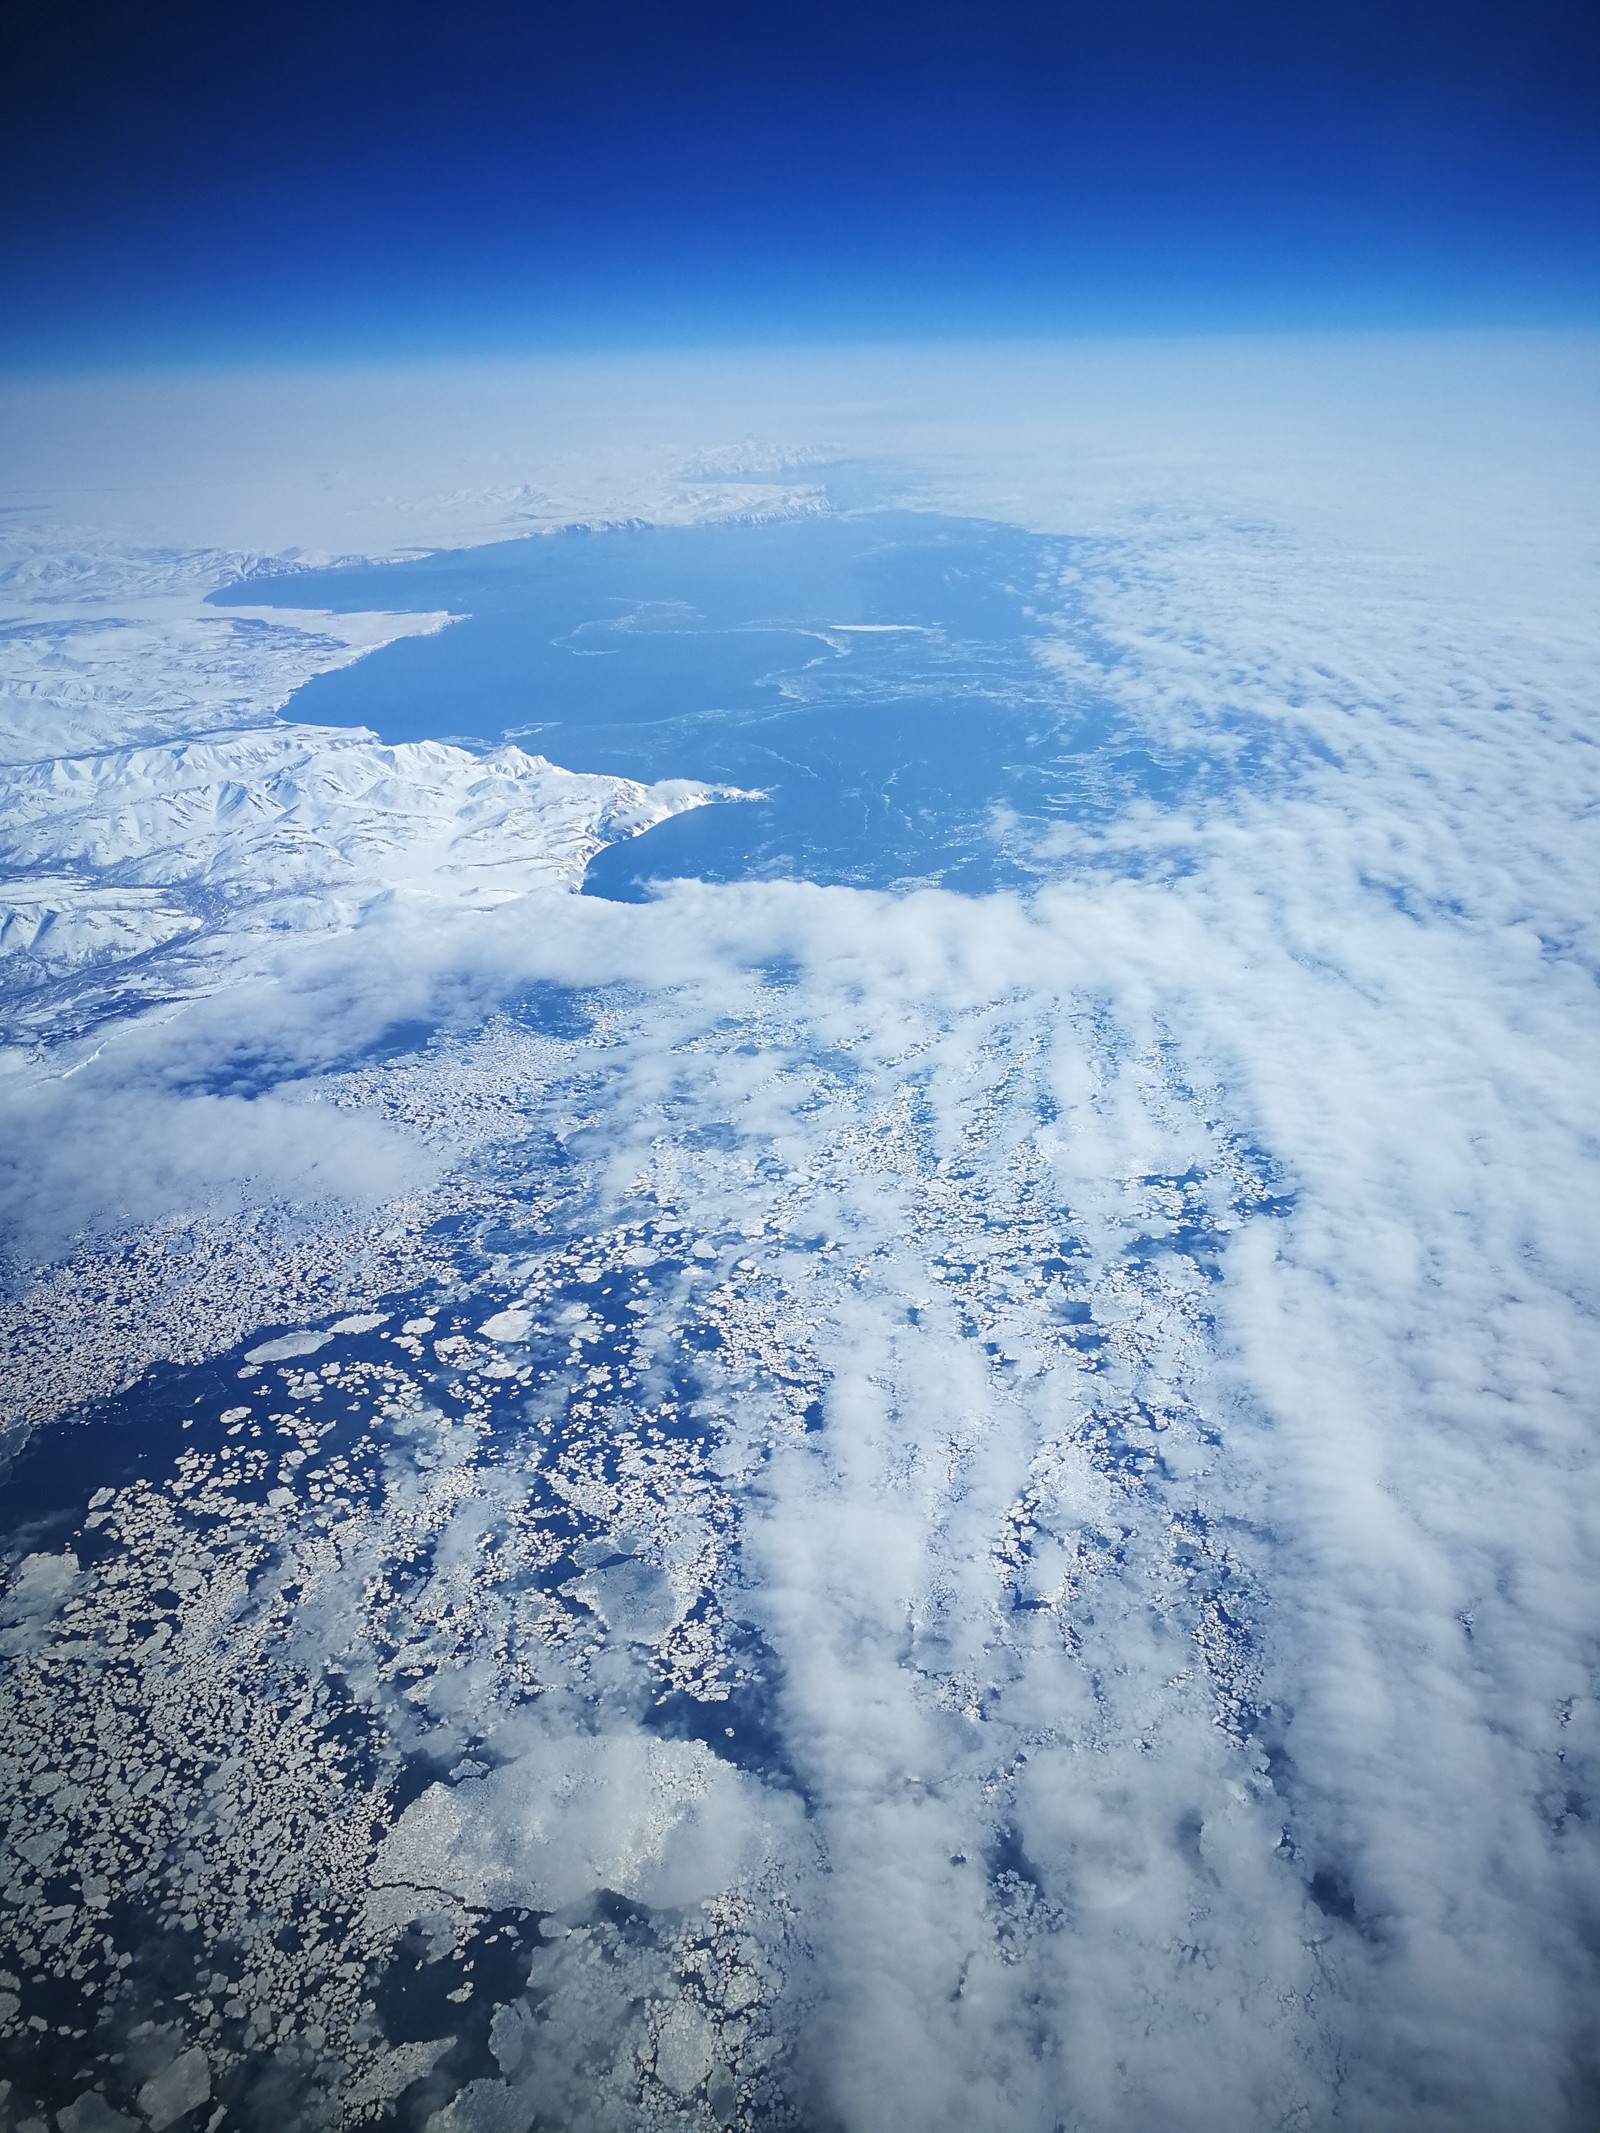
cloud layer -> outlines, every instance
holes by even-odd
[[[582,2054],[675,1992],[624,2072],[664,2109],[721,2118],[727,2006],[649,1969],[583,1968],[578,1914],[598,1889],[673,1913],[759,1889],[792,2108],[846,2128],[1570,2128],[1593,2115],[1596,1928],[1593,1435],[1600,1170],[1589,1091],[1599,1038],[1589,848],[1593,518],[1545,457],[1507,488],[1505,441],[1536,418],[1480,390],[1480,456],[1438,454],[1435,492],[1397,503],[1381,405],[1356,472],[1241,458],[1234,509],[1216,509],[1203,424],[1185,507],[1100,527],[1038,633],[1046,666],[1093,675],[1151,735],[1222,747],[1237,712],[1282,721],[1303,767],[1289,794],[1234,785],[1190,811],[1140,809],[1095,835],[1011,826],[1040,883],[1028,896],[880,895],[792,883],[673,888],[648,906],[612,906],[545,887],[491,910],[389,901],[343,935],[284,945],[216,996],[126,1027],[69,1079],[10,1078],[11,1220],[58,1245],[92,1219],[225,1210],[228,1195],[379,1202],[447,1180],[484,1241],[454,1275],[492,1386],[544,1337],[565,1358],[469,1449],[418,1408],[388,1454],[434,1552],[411,1603],[431,1623],[430,1579],[501,1606],[486,1564],[562,1430],[621,1428],[676,1370],[691,1384],[705,1490],[646,1518],[618,1480],[561,1594],[595,1629],[591,1657],[551,1659],[527,1709],[494,1668],[419,1657],[401,1723],[444,1772],[396,1817],[370,1879],[381,1908],[399,1885],[573,1913],[499,2017],[494,2062],[441,2107],[440,2126],[528,2125],[550,2095],[575,2123],[626,2123],[618,2056],[585,2088]],[[733,1648],[765,1653],[764,1750],[662,1737],[643,1684],[708,1595]],[[562,1222],[610,1268],[676,1268],[641,1305],[625,1397],[576,1303],[544,1277],[560,1161]],[[307,1651],[355,1638],[371,1566],[353,1545],[300,1627]],[[975,445],[918,477],[979,504],[1027,470]],[[1017,517],[1067,512],[1042,472]],[[473,1479],[442,1491],[418,1447]],[[349,1676],[379,1709],[381,1666]]]

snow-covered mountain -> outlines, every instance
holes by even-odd
[[[8,633],[0,760],[0,1010],[12,1043],[36,1043],[152,1001],[205,989],[252,962],[252,944],[354,925],[376,900],[404,894],[486,907],[535,890],[574,891],[598,849],[720,795],[720,789],[681,779],[650,786],[615,776],[573,773],[510,745],[486,754],[435,742],[386,747],[371,733],[288,724],[276,710],[301,681],[402,634],[444,625],[448,617],[296,617],[289,623],[197,612],[197,595],[238,569],[238,558],[186,559],[187,600],[174,594],[172,558],[149,556],[142,602],[138,556],[99,562],[96,579],[115,612],[29,618]]]

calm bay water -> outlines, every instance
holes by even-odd
[[[645,895],[649,880],[691,875],[710,880],[786,876],[878,887],[928,882],[975,892],[1030,879],[1028,825],[1111,816],[1135,794],[1167,799],[1194,775],[1195,765],[1157,761],[1139,736],[1121,729],[1105,702],[1067,687],[1038,656],[1042,639],[1060,630],[1068,543],[993,524],[899,511],[696,527],[577,530],[407,561],[253,579],[215,595],[216,603],[355,611],[448,611],[463,619],[436,637],[403,639],[299,691],[291,715],[316,723],[370,726],[389,742],[436,738],[494,745],[510,738],[566,767],[650,779],[691,776],[760,791],[760,799],[683,814],[594,861],[586,891],[628,901]]]

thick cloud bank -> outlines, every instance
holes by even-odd
[[[1106,829],[996,821],[1037,886],[997,897],[679,882],[645,905],[611,905],[532,877],[515,898],[377,897],[306,938],[246,927],[175,1008],[95,992],[96,1041],[40,1035],[6,1081],[8,1214],[27,1252],[90,1270],[114,1198],[134,1253],[173,1222],[226,1226],[270,1205],[378,1250],[358,1222],[390,1221],[387,1273],[216,1330],[227,1377],[184,1379],[172,1494],[107,1473],[106,1502],[16,1541],[4,1634],[65,1743],[102,1737],[52,1651],[115,1632],[100,1563],[168,1586],[191,1491],[206,1494],[205,1577],[131,1666],[209,1755],[203,1667],[223,1668],[248,1739],[157,1798],[173,1829],[137,1855],[152,1910],[240,1958],[246,1983],[149,2009],[247,2120],[289,2093],[307,2119],[485,2127],[777,2124],[839,2129],[1577,2129],[1597,2108],[1596,1303],[1595,987],[1593,515],[1545,457],[1508,485],[1506,376],[1468,371],[1481,428],[1411,445],[1437,493],[1399,498],[1379,405],[1365,462],[1239,450],[1235,508],[1221,508],[1218,430],[1201,425],[1183,492],[1107,523],[1116,483],[1157,485],[1125,432],[1064,493],[1007,451],[1005,422],[917,470],[925,491],[1042,524],[1096,516],[1037,632],[1043,669],[1111,697],[1152,745],[1228,751],[1246,718],[1281,732],[1274,782],[1218,781],[1204,805],[1136,805]],[[317,1857],[328,1954],[297,1910],[296,1982],[251,1931],[301,1869],[260,1863],[266,1798]],[[25,1916],[57,1875],[133,1842],[91,1779],[57,1852],[12,1877]],[[87,794],[148,771],[149,752],[59,774]],[[405,2012],[447,1972],[470,2033]],[[1586,403],[1573,403],[1569,445],[1597,470]],[[78,860],[40,830],[30,868]],[[149,949],[198,969],[187,934]],[[217,1871],[185,1848],[204,1815]]]

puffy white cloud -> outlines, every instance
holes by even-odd
[[[373,1903],[413,1916],[419,1895],[447,1895],[473,1907],[561,1911],[604,1889],[657,1906],[678,1908],[703,1902],[765,1866],[775,1852],[795,1848],[800,1818],[792,1800],[765,1797],[761,1788],[698,1743],[653,1739],[632,1727],[605,1734],[538,1726],[517,1752],[484,1775],[431,1786],[406,1810],[380,1850],[373,1873]]]

